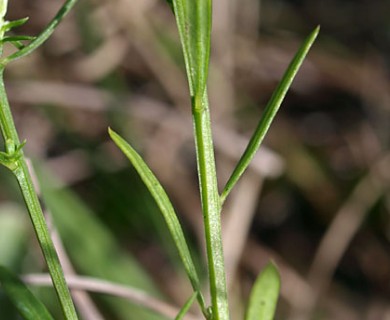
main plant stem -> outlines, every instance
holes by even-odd
[[[212,304],[212,320],[229,320],[229,313],[227,299],[226,279],[224,265],[220,212],[221,208],[217,184],[217,180],[212,136],[207,94],[205,93],[203,97],[196,97],[193,99],[192,108],[197,156],[198,174],[199,178],[205,233],[208,263],[210,288]]]
[[[49,233],[39,201],[37,194],[34,189],[32,178],[29,172],[22,148],[18,149],[20,142],[14,123],[4,85],[3,74],[5,69],[0,69],[0,127],[6,146],[6,152],[8,152],[10,157],[8,168],[13,172],[18,182],[30,215],[31,220],[40,246],[50,274],[52,279],[55,290],[60,301],[63,312],[66,320],[73,320],[78,319],[71,297],[69,290],[66,284],[62,268]],[[16,150],[14,155],[11,153],[9,148]]]

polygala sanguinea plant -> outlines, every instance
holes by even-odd
[[[319,32],[319,26],[307,37],[294,57],[269,101],[245,150],[222,191],[218,190],[217,175],[214,157],[214,148],[207,90],[211,42],[212,12],[212,0],[167,0],[175,17],[181,42],[189,87],[192,116],[193,120],[197,167],[208,265],[208,276],[211,302],[209,306],[204,296],[199,274],[194,265],[184,233],[174,208],[167,194],[158,180],[139,154],[117,133],[109,128],[109,134],[113,141],[130,161],[151,193],[162,214],[179,253],[186,273],[193,289],[193,293],[175,319],[182,319],[192,304],[197,301],[204,318],[208,320],[229,320],[229,308],[223,252],[221,221],[221,213],[224,202],[248,166],[261,144],[292,82]],[[4,143],[4,150],[0,152],[0,163],[10,170],[17,180],[28,210],[33,226],[62,308],[64,318],[68,320],[78,319],[60,263],[50,236],[32,180],[23,150],[26,141],[21,142],[15,127],[4,84],[4,70],[8,64],[29,54],[46,41],[61,21],[75,4],[76,0],[66,0],[55,17],[37,37],[8,35],[11,30],[27,23],[27,18],[11,21],[5,20],[8,0],[0,0],[0,127]],[[246,320],[266,320],[273,319],[280,289],[280,277],[276,266],[271,261],[259,276],[253,287],[245,317]],[[43,305],[27,288],[22,282],[7,269],[0,267],[0,283],[5,292],[25,319],[53,319]],[[12,53],[3,57],[3,45],[8,42],[16,48]]]

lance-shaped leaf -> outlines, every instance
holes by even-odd
[[[15,275],[4,267],[0,266],[0,288],[2,288],[7,296],[11,301],[14,305],[22,317],[26,320],[54,320],[50,314],[40,300],[35,297],[22,281],[18,279]]]
[[[200,293],[200,282],[186,241],[180,224],[174,209],[165,191],[155,176],[141,157],[125,140],[112,130],[109,127],[109,133],[111,138],[129,160],[132,164],[151,193],[161,211],[178,250],[186,272],[188,277],[195,292],[198,292],[197,296],[201,308],[204,313],[206,309],[203,297]]]
[[[25,41],[30,41],[35,39],[35,37],[31,36],[19,35],[15,35],[17,36],[9,36],[3,37],[0,41],[0,43],[10,42]]]
[[[6,32],[14,28],[20,27],[21,26],[25,24],[29,19],[30,18],[26,17],[21,19],[10,21],[6,21],[3,25],[1,29],[2,32]]]
[[[193,97],[197,96],[202,97],[205,93],[207,79],[210,54],[211,15],[211,0],[167,0],[169,4],[173,6],[183,50],[191,94]]]
[[[294,79],[305,58],[316,38],[319,32],[319,25],[305,40],[294,57],[273,94],[267,105],[255,131],[251,138],[247,147],[240,159],[226,185],[221,195],[221,203],[223,203],[232,189],[249,165],[255,154],[259,148],[268,130]]]
[[[260,274],[256,280],[251,292],[248,308],[246,314],[245,320],[273,320],[275,312],[279,294],[280,288],[280,278],[279,273],[276,267],[273,263],[269,263]]]

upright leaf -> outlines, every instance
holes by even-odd
[[[240,159],[228,181],[221,195],[221,203],[223,203],[232,189],[249,165],[255,154],[259,148],[275,116],[287,93],[309,50],[314,42],[319,32],[319,25],[305,40],[294,57],[267,105],[255,131],[251,138],[247,147]]]
[[[275,312],[280,289],[280,278],[279,273],[276,267],[273,263],[269,263],[260,274],[256,280],[251,293],[248,308],[246,314],[245,320],[273,320]]]
[[[206,309],[204,303],[203,297],[200,293],[200,288],[201,290],[199,279],[193,262],[179,221],[172,205],[165,191],[155,176],[141,157],[125,140],[112,130],[109,129],[110,136],[116,144],[130,161],[151,193],[161,211],[178,250],[186,271],[188,277],[195,292],[199,292],[197,296],[203,313]]]
[[[205,94],[206,84],[208,76],[208,70],[210,54],[211,15],[211,0],[168,0],[168,3],[173,3],[173,7],[181,40],[190,88],[191,96],[197,96],[201,97]]]
[[[0,281],[1,287],[5,292],[7,296],[15,306],[22,317],[26,320],[54,320],[50,314],[45,307],[31,292],[15,275],[4,267],[0,266]]]

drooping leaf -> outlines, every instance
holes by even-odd
[[[32,293],[20,279],[11,272],[4,267],[0,266],[0,290],[3,289],[5,293],[14,305],[22,317],[26,320],[53,320],[53,318],[42,303]]]
[[[109,129],[110,136],[115,143],[130,161],[149,190],[161,211],[178,251],[188,277],[195,292],[200,292],[201,287],[198,276],[182,229],[173,206],[161,184],[138,153],[121,137],[111,129]],[[200,293],[198,295],[198,300],[203,311],[205,310],[204,300]]]
[[[269,101],[266,107],[255,131],[251,138],[247,147],[240,159],[229,179],[221,195],[221,202],[223,203],[232,189],[249,165],[255,154],[259,148],[268,130],[294,79],[319,32],[319,25],[305,40],[294,57]]]
[[[246,314],[245,320],[273,320],[275,312],[279,294],[280,288],[280,278],[279,273],[275,265],[271,261],[258,276],[252,289]]]

